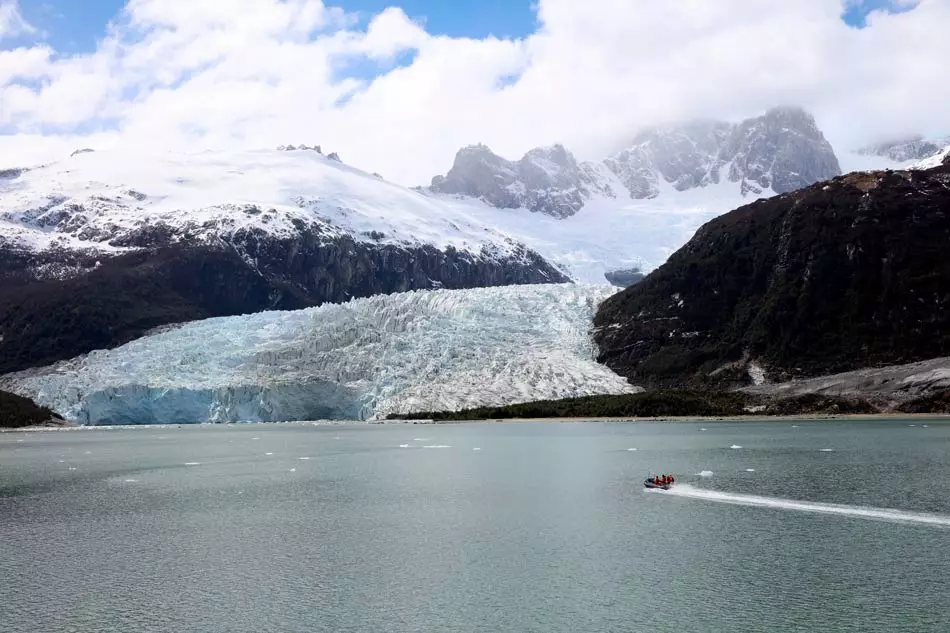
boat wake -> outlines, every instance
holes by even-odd
[[[865,519],[929,525],[950,528],[950,516],[914,512],[892,509],[856,506],[794,500],[701,489],[687,484],[677,484],[667,491],[649,491],[659,494],[710,501],[735,505],[769,508],[814,513],[839,515]]]

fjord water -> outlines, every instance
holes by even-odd
[[[540,423],[370,426],[262,425],[127,428],[0,434],[0,629],[12,633],[31,631],[572,631],[714,632],[719,631],[946,632],[950,625],[950,425],[937,420],[638,423]],[[672,494],[644,491],[640,481],[651,471],[675,471],[681,483]]]

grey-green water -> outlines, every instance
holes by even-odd
[[[950,423],[913,421],[580,424],[575,423],[355,426],[271,425],[175,427],[0,434],[0,630],[10,633],[46,631],[363,631],[714,632],[719,631],[950,632]],[[682,484],[671,494],[644,491],[640,480],[653,470],[677,472]]]

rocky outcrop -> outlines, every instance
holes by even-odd
[[[4,264],[0,287],[0,373],[42,365],[94,350],[123,344],[158,326],[204,318],[279,309],[294,309],[383,293],[429,288],[460,288],[569,281],[533,251],[525,249],[509,254],[484,251],[480,254],[425,245],[410,247],[362,242],[347,236],[328,239],[325,235],[305,230],[292,237],[280,237],[264,231],[242,230],[219,244],[181,244],[172,235],[142,234],[132,246],[149,246],[112,258],[66,251],[61,253],[29,253],[0,249],[0,264]],[[37,275],[40,270],[62,274]]]
[[[480,199],[497,208],[522,208],[560,218],[572,216],[596,193],[610,197],[616,196],[610,185],[608,176],[600,165],[579,163],[562,145],[533,149],[518,161],[509,161],[495,154],[483,144],[462,148],[457,154],[452,168],[446,175],[433,177],[430,189],[437,193],[466,195]]]
[[[927,170],[856,173],[740,208],[705,224],[685,246],[642,282],[603,302],[594,321],[601,360],[636,384],[669,385],[763,382],[822,375],[876,366],[908,363],[950,354],[950,260],[945,255],[950,235],[950,165]]]
[[[634,285],[642,281],[646,277],[640,268],[630,268],[628,269],[622,269],[607,271],[604,276],[612,285],[624,288]]]
[[[763,195],[788,192],[841,174],[840,166],[832,148],[809,113],[797,107],[781,107],[737,124],[721,121],[705,120],[648,128],[638,134],[628,148],[601,162],[579,162],[561,145],[531,150],[520,161],[509,161],[496,155],[483,145],[470,146],[458,151],[452,168],[446,175],[433,178],[430,189],[435,192],[476,197],[497,208],[523,208],[562,218],[575,214],[594,197],[647,199],[657,197],[666,184],[678,192],[726,182],[735,183],[741,195]]]
[[[760,194],[769,190],[778,193],[785,193],[839,175],[841,170],[833,149],[817,126],[813,117],[799,107],[772,108],[764,115],[733,124],[717,121],[701,121],[684,124],[651,128],[640,133],[630,147],[604,162],[627,187],[632,198],[652,198],[658,196],[663,181],[680,191],[717,184],[723,179],[739,184],[742,194]]]
[[[795,398],[809,395],[853,398],[857,397],[871,401],[884,410],[905,409],[903,405],[928,399],[935,398],[940,401],[942,395],[950,393],[950,358],[944,357],[920,362],[863,369],[830,375],[747,387],[742,390],[746,393],[773,398]]]

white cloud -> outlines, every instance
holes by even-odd
[[[15,37],[19,35],[35,33],[36,29],[23,18],[20,12],[17,0],[0,0],[0,40],[9,37]]]
[[[64,152],[80,145],[138,143],[216,147],[317,143],[340,152],[346,162],[408,184],[418,184],[447,169],[460,145],[483,141],[501,153],[515,158],[534,145],[563,141],[581,157],[595,158],[618,148],[642,125],[697,116],[740,118],[780,103],[798,103],[812,110],[838,149],[903,133],[950,133],[950,90],[943,61],[950,58],[950,0],[924,0],[905,14],[871,13],[866,29],[849,28],[840,19],[846,0],[665,0],[539,0],[539,30],[522,40],[466,39],[431,35],[397,8],[389,8],[366,22],[315,0],[221,0],[214,2],[131,0],[95,53],[65,58],[44,47],[0,52],[0,123],[19,134],[0,138],[0,165],[23,160],[26,144],[31,154]]]

